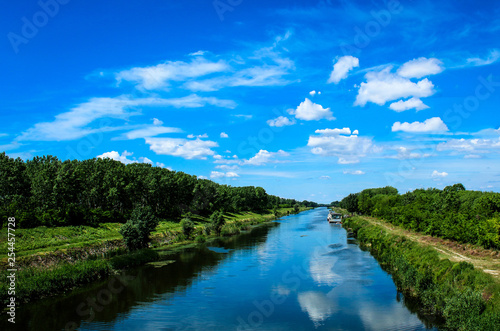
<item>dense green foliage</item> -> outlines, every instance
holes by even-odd
[[[341,207],[346,209],[350,212],[359,212],[384,219],[398,226],[436,236],[461,242],[481,245],[487,248],[500,248],[500,194],[491,192],[467,191],[462,184],[457,184],[446,187],[442,190],[436,189],[419,189],[399,195],[396,189],[391,187],[364,190],[356,194],[350,194],[341,201]]]
[[[270,195],[261,187],[234,187],[223,185],[183,173],[139,163],[126,164],[110,159],[69,160],[61,161],[52,156],[36,157],[25,162],[19,158],[15,159],[9,157],[4,153],[0,153],[0,216],[5,223],[8,217],[15,217],[20,228],[29,228],[40,226],[95,225],[105,222],[126,222],[135,208],[149,206],[156,217],[161,219],[180,220],[181,215],[191,212],[195,215],[207,217],[219,210],[230,212],[252,211],[259,212],[270,209],[274,206],[289,207],[297,203],[310,207],[316,207],[317,203],[306,201],[301,202]]]
[[[159,221],[154,214],[152,210],[148,205],[144,207],[137,207],[132,213],[131,218],[118,230],[123,237],[126,245],[129,250],[135,250],[147,248],[150,240],[149,236],[155,229]]]
[[[210,218],[211,226],[214,232],[218,235],[222,234],[221,233],[222,228],[225,224],[225,221],[223,213],[219,211],[217,211],[213,213]]]
[[[404,237],[387,233],[383,227],[373,225],[368,222],[357,217],[353,217],[344,221],[344,226],[352,229],[362,246],[367,248],[392,275],[397,287],[408,296],[418,298],[422,307],[420,312],[424,315],[433,314],[444,318],[444,325],[440,325],[440,329],[451,330],[496,330],[500,324],[500,285],[489,275],[476,269],[470,264],[466,262],[460,262],[454,263],[447,259],[441,259],[436,250],[419,244]]]
[[[180,224],[182,228],[183,233],[186,237],[188,240],[195,227],[195,226],[193,222],[192,222],[190,218],[185,218],[181,220]]]

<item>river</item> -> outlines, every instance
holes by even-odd
[[[28,330],[225,330],[426,330],[426,322],[417,317],[418,308],[406,303],[388,275],[368,252],[361,250],[353,239],[348,238],[345,230],[339,226],[327,223],[327,208],[317,208],[264,225],[237,236],[221,239],[199,247],[190,248],[167,257],[174,262],[161,266],[146,266],[128,271],[120,277],[113,277],[61,297],[52,298],[20,307],[17,312],[15,329]]]

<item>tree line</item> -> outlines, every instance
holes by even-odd
[[[399,194],[396,188],[390,187],[366,189],[358,193],[354,193],[347,196],[340,202],[340,207],[347,209],[350,213],[360,213],[384,219],[396,225],[409,229],[427,234],[461,242],[481,245],[487,248],[500,248],[500,193],[466,190],[462,184],[455,184],[440,190],[435,188],[419,189],[403,194]]]
[[[233,212],[249,211],[260,212],[277,207],[290,207],[297,204],[312,207],[318,206],[314,202],[289,199],[267,194],[263,188],[254,186],[238,187],[223,185],[185,173],[140,163],[125,164],[108,158],[96,158],[84,160],[60,160],[54,156],[38,156],[26,161],[9,157],[4,152],[0,154],[0,212],[3,222],[9,217],[15,217],[20,227],[82,225],[94,225],[105,222],[126,222],[136,208],[149,207],[156,218],[180,221],[182,215],[188,213],[208,217],[216,211]]]

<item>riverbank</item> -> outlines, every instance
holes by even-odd
[[[397,227],[389,226],[380,220],[366,217],[353,217],[345,220],[343,226],[353,232],[362,247],[368,249],[379,262],[392,276],[395,283],[400,291],[404,293],[406,297],[416,298],[426,312],[440,318],[444,321],[440,328],[454,330],[495,330],[500,324],[500,282],[494,276],[474,267],[472,263],[465,261],[453,261],[448,258],[443,250],[438,249],[429,242],[424,243],[416,239],[417,235],[411,236],[406,234]]]
[[[175,250],[216,238],[216,236],[203,233],[203,229],[208,220],[201,218],[195,220],[196,226],[193,234],[188,238],[183,234],[181,225],[177,222],[162,221],[151,236],[152,240],[150,249],[129,253],[126,249],[118,230],[122,224],[116,223],[104,223],[95,228],[86,226],[46,228],[42,227],[31,229],[20,229],[16,231],[16,301],[24,303],[70,291],[79,287],[119,272],[124,269],[160,260],[171,250]],[[228,236],[235,235],[254,226],[277,219],[274,213],[259,214],[248,212],[238,214],[225,214],[226,223],[222,229],[221,235]],[[0,301],[5,303],[8,298],[7,284],[3,281],[0,285]],[[0,254],[1,266],[1,274],[7,274],[7,254]],[[293,208],[282,208],[277,211],[284,216],[295,213]],[[7,252],[7,242],[1,241],[2,252]],[[298,212],[310,209],[302,206]]]

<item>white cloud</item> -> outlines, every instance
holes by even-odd
[[[131,159],[127,158],[133,155],[133,153],[125,151],[121,154],[116,151],[107,152],[97,156],[97,158],[106,159],[104,158],[109,158],[114,160],[119,161],[125,164],[136,163],[146,163],[153,164],[153,161],[146,157],[139,157],[139,160]]]
[[[198,135],[196,135],[190,134],[186,137],[190,139],[199,138],[208,138],[208,134],[204,133],[206,134]]]
[[[442,68],[443,63],[439,60],[435,58],[430,58],[420,57],[420,58],[409,61],[403,64],[397,71],[398,75],[402,77],[409,78],[420,78],[426,76],[438,74],[444,70],[443,66]]]
[[[332,83],[339,84],[340,80],[344,79],[348,76],[348,72],[355,67],[359,67],[359,59],[352,56],[348,55],[342,57],[338,59],[338,61],[334,64],[333,69],[327,82],[328,83]]]
[[[391,156],[388,158],[394,158],[402,160],[405,159],[417,159],[426,158],[432,155],[428,153],[422,154],[423,153],[414,152],[412,148],[410,148],[401,146],[396,148],[397,152],[397,154],[395,157]]]
[[[228,138],[229,137],[227,133],[223,132],[220,133],[220,138]]]
[[[185,80],[199,77],[218,72],[223,72],[231,69],[224,61],[212,62],[201,57],[195,57],[192,61],[188,63],[181,61],[168,61],[164,63],[153,66],[145,67],[137,67],[119,72],[115,75],[119,85],[122,81],[127,81],[135,83],[138,88],[147,90],[162,89],[168,87],[172,81],[185,81]]]
[[[411,109],[416,109],[417,111],[429,108],[429,106],[425,105],[420,99],[413,97],[405,101],[401,100],[390,104],[389,108],[397,112],[400,112],[405,111]]]
[[[159,126],[163,124],[164,123],[160,120],[156,118],[153,118],[153,123],[155,126]]]
[[[212,171],[210,175],[210,178],[235,178],[240,176],[234,172],[229,172],[223,173],[225,172]]]
[[[481,156],[476,154],[467,154],[469,155],[465,155],[464,158],[467,159],[477,159],[481,158]]]
[[[365,172],[360,170],[344,170],[343,173],[346,174],[357,175],[361,175],[365,174]]]
[[[289,112],[290,114],[295,115],[296,118],[308,121],[315,120],[319,120],[324,118],[330,120],[336,120],[329,108],[324,108],[320,105],[313,102],[307,98],[305,98],[305,101],[300,103],[296,110],[291,109]]]
[[[255,166],[264,165],[270,162],[277,162],[274,158],[281,156],[288,156],[289,154],[282,150],[278,150],[278,152],[270,152],[266,150],[259,150],[259,152],[253,157],[247,160],[242,161],[241,164],[244,165],[257,165]]]
[[[269,126],[274,127],[280,127],[293,125],[297,122],[295,120],[291,120],[288,118],[283,116],[279,116],[278,118],[268,120],[267,123]]]
[[[150,149],[159,155],[169,155],[181,157],[187,159],[205,159],[209,156],[212,156],[216,154],[211,148],[218,147],[217,143],[213,141],[196,139],[197,140],[190,140],[178,138],[145,138],[146,144],[150,145]]]
[[[149,137],[158,136],[156,135],[167,133],[177,133],[182,132],[182,130],[177,128],[158,126],[146,126],[146,127],[139,129],[133,130],[126,133],[123,135],[128,139],[133,139]]]
[[[106,126],[96,127],[89,127],[91,123],[99,119],[108,118],[127,119],[132,116],[141,114],[133,109],[143,106],[172,106],[178,108],[197,108],[209,105],[228,108],[233,108],[237,105],[231,100],[223,100],[212,97],[201,97],[193,94],[185,97],[168,99],[158,98],[142,98],[134,99],[128,96],[122,96],[111,98],[93,98],[88,101],[78,105],[69,111],[56,115],[55,120],[51,122],[44,122],[38,123],[20,135],[17,140],[52,141],[62,141],[78,139],[95,132],[101,132],[117,130],[123,130],[123,128]],[[156,129],[160,131],[166,129]]]
[[[472,139],[466,139],[462,138],[460,139],[452,139],[438,144],[436,149],[439,151],[443,151],[450,150],[456,152],[465,152],[470,154],[474,152],[475,153],[490,153],[494,149],[500,149],[500,138],[496,139],[482,139],[478,138]]]
[[[309,93],[313,98],[315,96],[317,92],[314,90],[310,91]]]
[[[237,165],[231,165],[233,166],[225,165],[217,165],[215,168],[227,171],[230,170],[235,170],[239,169],[239,166]]]
[[[372,139],[355,135],[349,135],[350,129],[346,128],[342,129],[333,129],[317,130],[318,136],[310,136],[308,142],[307,146],[311,147],[311,152],[314,154],[326,156],[335,156],[339,158],[338,163],[341,164],[350,164],[359,162],[359,158],[365,156],[373,147]]]
[[[360,84],[354,105],[365,106],[368,101],[379,105],[383,105],[388,101],[411,97],[419,98],[431,96],[435,93],[433,83],[426,78],[415,83],[408,79],[400,76],[391,72],[392,67],[389,66],[382,70],[377,72],[368,72],[365,76],[367,81]]]
[[[351,132],[350,128],[345,127],[341,129],[336,128],[334,129],[321,129],[315,130],[315,132],[324,136],[329,136],[342,134],[349,135],[351,134]],[[357,134],[357,130],[355,130],[356,133],[354,134]]]
[[[415,133],[432,132],[441,132],[448,131],[446,124],[438,117],[434,117],[423,121],[425,122],[420,122],[416,121],[412,123],[406,122],[403,123],[399,122],[395,122],[392,127],[392,132],[396,132],[399,131]]]
[[[324,180],[328,180],[332,178],[329,176],[320,176],[319,179]]]
[[[467,59],[467,63],[468,65],[477,66],[482,66],[491,64],[497,62],[500,57],[500,51],[496,49],[492,49],[494,50],[491,50],[487,58],[482,59],[477,57],[473,58],[469,58]]]
[[[432,178],[443,178],[449,175],[447,174],[449,173],[443,172],[439,172],[436,170],[434,170],[431,175]]]

